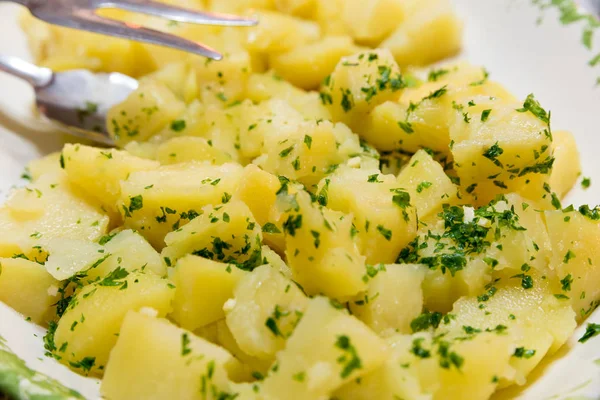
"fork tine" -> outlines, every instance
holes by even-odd
[[[216,60],[222,60],[222,55],[215,50],[198,42],[193,41],[131,23],[127,23],[101,17],[95,14],[93,10],[81,9],[77,9],[72,11],[71,15],[64,18],[59,21],[55,20],[50,22],[69,27],[123,38],[138,41],[165,46],[193,53]]]
[[[254,26],[258,24],[257,19],[243,17],[227,14],[197,11],[181,7],[173,6],[150,0],[120,0],[116,1],[110,0],[100,0],[95,4],[100,8],[119,8],[128,11],[156,16],[180,22],[210,25],[237,26]]]

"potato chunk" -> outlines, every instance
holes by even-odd
[[[168,398],[189,399],[218,399],[231,393],[228,371],[240,368],[237,360],[221,347],[212,344],[188,331],[179,328],[164,319],[151,316],[144,312],[129,312],[124,319],[118,340],[110,356],[101,388],[104,397],[116,400],[143,399],[153,399],[160,400]]]
[[[381,43],[381,47],[389,49],[398,63],[402,66],[413,65],[426,65],[458,53],[461,47],[462,25],[454,13],[450,0],[428,0],[426,1],[411,1],[414,5],[411,10],[407,10],[404,22],[385,40]],[[379,22],[375,19],[374,23]]]
[[[277,351],[283,349],[286,341],[302,317],[309,301],[305,294],[291,281],[270,265],[263,265],[241,279],[234,291],[234,297],[225,304],[226,322],[241,350],[249,355],[266,360],[273,360]]]
[[[503,104],[493,100],[483,101],[476,101],[476,105],[466,110],[471,119],[457,116],[450,128],[450,136],[454,143],[451,149],[457,174],[460,178],[462,186],[475,195],[479,202],[485,203],[494,198],[496,194],[512,192],[523,193],[527,198],[533,190],[532,200],[538,200],[544,193],[541,183],[533,178],[548,179],[554,160],[552,153],[552,137],[549,125],[549,117],[536,100],[530,95],[523,105],[513,103]]]
[[[289,203],[293,205],[284,215],[282,228],[286,236],[286,254],[287,260],[293,272],[294,279],[303,287],[307,294],[312,295],[322,293],[332,298],[343,299],[354,296],[365,289],[366,285],[362,278],[365,273],[365,258],[359,252],[352,235],[352,220],[348,216],[317,205],[311,202],[308,193],[302,191],[290,196]]]
[[[398,25],[403,23],[404,15],[404,11],[403,2],[399,0],[374,0],[366,2],[361,0],[345,0],[341,15],[343,21],[350,31],[352,36],[359,42],[371,45],[376,45],[398,27]]]
[[[178,137],[170,140],[158,146],[156,155],[157,159],[161,164],[165,165],[189,162],[194,161],[207,161],[214,165],[220,165],[232,161],[232,157],[223,151],[212,146],[207,139],[198,137]]]
[[[115,106],[108,112],[107,121],[109,133],[118,146],[122,147],[132,140],[142,141],[146,140],[159,131],[169,123],[177,118],[185,109],[185,105],[163,84],[151,81],[146,81],[123,102]]]
[[[332,306],[326,298],[318,297],[311,300],[304,316],[287,342],[285,349],[277,354],[277,370],[269,373],[261,388],[261,393],[267,397],[293,399],[319,398],[331,395],[334,390],[344,384],[369,372],[384,362],[387,348],[384,342],[357,319]]]
[[[100,209],[99,205],[95,204],[76,188],[69,183],[65,174],[62,170],[56,173],[45,174],[33,183],[25,188],[15,190],[4,205],[0,209],[0,256],[6,257],[21,254],[44,261],[45,257],[40,251],[42,245],[53,238],[80,239],[91,241],[98,240],[107,230],[109,219]]]
[[[50,319],[49,312],[57,300],[56,290],[58,289],[58,283],[46,270],[43,266],[37,263],[23,259],[2,258],[0,261],[0,301],[6,304],[36,323],[41,324]]]
[[[418,217],[423,220],[430,215],[441,211],[443,204],[455,204],[459,202],[459,197],[458,188],[445,173],[441,165],[436,161],[424,150],[420,150],[411,158],[407,165],[400,173],[397,180],[399,187],[405,189],[410,195],[412,205],[416,208]]]
[[[316,193],[320,204],[328,207],[354,216],[353,225],[353,232],[359,240],[361,253],[366,256],[366,262],[370,264],[383,263],[393,263],[401,250],[415,237],[417,226],[415,209],[407,192],[399,189],[394,176],[380,174],[378,170],[371,170],[342,167],[320,183]]]
[[[130,273],[123,269],[119,269],[96,283],[86,286],[73,297],[58,323],[54,337],[56,353],[62,357],[60,361],[85,374],[101,374],[108,360],[110,351],[116,343],[122,322],[128,311],[139,310],[144,307],[155,308],[160,316],[164,316],[171,310],[171,302],[175,293],[168,281],[153,275]]]
[[[578,211],[549,211],[544,214],[551,244],[552,252],[550,267],[553,268],[560,283],[560,295],[567,297],[577,315],[579,321],[591,314],[600,304],[600,288],[597,283],[600,279],[600,224],[598,220],[598,208],[591,210],[587,206],[583,206]]]
[[[270,64],[275,71],[288,81],[301,88],[306,89],[316,89],[323,81],[334,69],[341,58],[356,53],[358,50],[351,38],[346,36],[330,36],[322,39],[317,42],[303,45],[295,48],[287,52],[274,54],[270,58]]]
[[[222,307],[228,299],[233,297],[234,289],[242,277],[247,273],[234,265],[215,262],[198,256],[188,255],[177,262],[172,278],[176,288],[173,306],[172,319],[185,329],[194,330],[226,317]]]
[[[323,100],[330,110],[335,121],[343,122],[353,129],[360,127],[365,117],[371,109],[384,102],[397,99],[404,84],[398,65],[388,50],[376,49],[355,54],[351,56],[342,58],[337,65],[330,78],[326,80],[322,95]]]
[[[190,253],[221,262],[235,264],[244,269],[250,270],[262,263],[261,251],[262,241],[261,228],[256,222],[249,208],[242,202],[238,200],[233,200],[218,207],[210,206],[203,208],[201,214],[191,222],[176,231],[169,233],[164,240],[168,246],[163,249],[162,255],[167,258],[173,263],[179,258]]]
[[[406,333],[411,333],[410,326],[411,321],[421,313],[423,306],[423,296],[421,285],[425,275],[425,267],[418,265],[401,265],[395,264],[385,265],[381,264],[367,269],[368,288],[364,296],[350,303],[350,308],[355,316],[365,323],[378,334],[393,332]]]
[[[562,200],[573,187],[578,178],[581,174],[581,168],[580,157],[574,137],[570,132],[564,131],[553,132],[553,155],[555,159],[552,170],[549,182],[552,189]]]
[[[454,305],[450,322],[440,327],[441,331],[461,337],[477,336],[484,331],[494,332],[498,335],[508,334],[511,338],[515,351],[509,363],[516,370],[516,374],[501,382],[502,387],[514,382],[523,385],[527,376],[546,354],[552,354],[566,342],[576,328],[575,315],[568,302],[555,298],[548,284],[538,275],[533,275],[533,287],[527,288],[508,282],[499,282],[489,287],[486,292],[477,297],[461,298]],[[523,355],[518,351],[523,348]]]
[[[191,163],[162,167],[155,170],[132,173],[127,180],[122,182],[121,187],[120,210],[124,218],[124,227],[136,230],[146,238],[155,248],[161,249],[164,245],[164,238],[167,233],[177,229],[197,216],[202,207],[210,204],[217,205],[229,199],[237,186],[242,169],[238,164],[226,164],[215,166],[205,163]]]
[[[66,144],[62,152],[63,161],[69,181],[81,189],[89,196],[97,200],[108,210],[116,213],[118,200],[121,192],[120,181],[125,180],[132,172],[154,170],[160,165],[156,162],[135,157],[126,152],[110,149],[103,149],[80,145]]]

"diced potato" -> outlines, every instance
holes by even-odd
[[[374,398],[389,399],[400,398],[424,400],[465,399],[484,400],[489,398],[496,388],[499,378],[511,373],[508,363],[512,347],[509,338],[490,333],[481,333],[470,340],[449,342],[442,339],[433,344],[429,335],[398,335],[388,339],[388,343],[391,348],[390,356],[383,365],[362,377],[359,381],[350,382],[334,393],[339,400],[366,400]]]
[[[263,11],[258,16],[260,24],[252,28],[247,28],[247,47],[252,51],[269,53],[286,51],[302,45],[308,43],[316,41],[320,36],[320,27],[314,22],[304,20],[280,13]]]
[[[533,275],[533,288],[525,289],[518,284],[502,281],[489,288],[483,296],[458,299],[454,306],[449,324],[441,326],[442,332],[450,332],[452,336],[479,335],[478,331],[492,331],[499,335],[509,335],[515,349],[522,348],[529,351],[524,357],[515,352],[509,363],[516,371],[515,375],[501,384],[516,382],[520,384],[525,383],[525,378],[547,353],[552,354],[561,347],[572,334],[576,326],[575,315],[568,302],[555,298],[544,280],[538,275]]]
[[[203,208],[200,215],[182,228],[168,234],[165,238],[166,246],[161,254],[173,262],[187,254],[191,253],[220,262],[236,264],[240,268],[250,270],[262,263],[261,249],[262,243],[261,228],[256,222],[249,208],[242,202],[238,200],[233,200],[223,205],[215,207],[209,206]]]
[[[335,36],[336,35],[348,35],[350,32],[343,20],[340,11],[343,9],[345,0],[316,0],[315,20],[319,23],[324,34]]]
[[[130,230],[125,230],[120,232],[105,236],[100,239],[100,244],[73,239],[53,239],[43,245],[44,250],[48,252],[49,256],[45,266],[49,273],[59,280],[63,280],[76,275],[79,280],[86,283],[93,282],[106,276],[118,268],[122,268],[129,272],[140,272],[153,273],[159,276],[166,276],[166,267],[161,257],[151,245],[139,234]]]
[[[341,57],[348,56],[357,52],[358,48],[349,36],[330,36],[322,39],[317,42],[311,43],[296,47],[286,52],[273,54],[270,58],[270,66],[279,74],[288,81],[299,87],[306,89],[316,89],[328,75],[332,73]]]
[[[247,381],[255,379],[257,373],[265,376],[272,364],[272,360],[263,360],[249,355],[240,348],[225,321],[226,320],[221,320],[211,325],[216,327],[216,342],[232,354],[243,364],[243,368],[240,372],[239,376],[236,376],[236,381]]]
[[[151,142],[141,142],[133,141],[124,146],[124,150],[134,156],[145,159],[152,160],[156,160],[156,155],[158,144]]]
[[[345,0],[341,14],[342,19],[351,32],[352,36],[359,42],[375,46],[399,26],[404,23],[404,9],[402,0],[372,0],[367,2],[360,0]]]
[[[403,83],[399,67],[391,54],[388,50],[376,49],[358,53],[352,56],[342,58],[329,78],[326,80],[322,95],[323,101],[329,108],[335,121],[343,122],[353,129],[361,126],[365,117],[374,107],[387,101],[396,100],[400,95]]]
[[[404,89],[398,101],[388,101],[374,108],[358,130],[362,137],[380,150],[391,151],[399,149],[413,153],[422,148],[426,148],[448,155],[451,141],[449,127],[456,116],[461,122],[466,118],[474,118],[470,111],[471,104],[493,97],[512,100],[512,96],[500,85],[485,80],[485,70],[467,65],[461,65],[454,68],[442,70],[448,72],[440,78],[415,88]]]
[[[108,130],[117,145],[121,147],[134,140],[141,141],[146,140],[159,131],[165,126],[182,114],[185,109],[184,103],[180,100],[164,85],[156,81],[146,81],[123,102],[115,106],[108,112],[107,119]]]
[[[189,163],[163,167],[152,171],[134,172],[121,185],[121,196],[119,209],[122,213],[125,227],[136,230],[150,242],[155,248],[161,249],[164,245],[164,238],[167,233],[177,229],[198,215],[202,207],[211,204],[215,205],[220,204],[229,198],[234,193],[243,169],[237,164],[226,164],[215,166],[205,163]]]
[[[0,261],[0,301],[6,304],[25,316],[29,318],[34,322],[40,324],[47,322],[50,318],[50,311],[52,306],[58,300],[57,295],[58,283],[46,270],[43,266],[37,263],[23,259],[2,258]]]
[[[269,264],[284,276],[291,280],[293,275],[291,270],[279,254],[266,245],[263,245],[262,250],[263,260],[265,264]]]
[[[128,311],[135,311],[147,306],[156,309],[159,316],[163,317],[171,310],[171,302],[175,293],[168,281],[153,275],[137,273],[129,273],[121,269],[96,283],[86,286],[73,297],[58,323],[54,336],[54,344],[57,349],[56,354],[62,356],[60,361],[85,374],[101,374],[108,360],[110,352],[117,340],[121,325]]]
[[[134,157],[126,152],[112,149],[103,149],[80,145],[66,144],[62,152],[62,157],[65,171],[70,182],[80,188],[89,196],[97,200],[108,210],[116,212],[118,199],[121,191],[120,182],[126,179],[132,172],[152,170],[160,166],[157,162]]]
[[[302,17],[311,17],[315,10],[316,4],[316,0],[274,0],[275,7],[281,12]]]
[[[381,43],[381,47],[389,49],[399,64],[403,66],[410,65],[426,65],[456,54],[461,49],[462,24],[454,13],[450,0],[428,0],[413,2],[418,4],[410,14],[406,15],[403,23],[385,40]],[[379,22],[375,19],[374,23]]]
[[[0,210],[0,256],[9,257],[18,254],[34,257],[42,256],[39,251],[41,245],[53,238],[80,239],[91,241],[97,241],[107,230],[109,219],[100,209],[97,205],[87,199],[74,187],[70,185],[63,171],[43,175],[34,183],[25,188],[15,190]],[[43,257],[38,261],[46,261]]]
[[[555,159],[549,181],[551,188],[561,199],[565,197],[570,190],[572,189],[581,173],[581,166],[579,152],[574,137],[570,132],[564,131],[553,132],[553,155]]]
[[[579,211],[553,211],[545,212],[545,218],[551,243],[552,255],[550,266],[555,272],[561,286],[560,294],[569,297],[569,301],[577,315],[578,322],[591,314],[600,304],[600,288],[597,283],[600,279],[600,224],[598,220],[598,209],[591,210],[585,206]]]
[[[254,161],[265,170],[277,175],[282,175],[290,179],[299,181],[309,188],[316,184],[333,169],[350,158],[362,153],[358,137],[354,134],[344,125],[339,123],[335,124],[328,121],[317,122],[313,121],[308,121],[285,131],[270,130],[265,133],[265,140],[263,149],[264,153],[260,160]]]
[[[293,272],[294,280],[300,284],[308,295],[324,294],[335,299],[345,299],[356,295],[366,289],[366,284],[362,279],[365,273],[365,257],[360,254],[352,236],[352,220],[345,214],[320,207],[312,202],[307,192],[299,192],[291,196],[290,203],[296,205],[286,212],[283,225],[283,230],[286,234],[286,254],[287,260]]]
[[[524,107],[540,107],[534,98],[529,96],[524,105],[512,103],[503,104],[492,100],[477,100],[475,106],[467,108],[470,120],[457,113],[455,121],[450,125],[450,137],[453,142],[451,149],[454,160],[454,165],[462,186],[475,195],[479,203],[485,203],[494,198],[496,194],[514,192],[522,193],[529,184],[532,177],[539,177],[548,179],[554,159],[552,155],[552,140],[546,112],[542,110],[538,117]],[[540,183],[536,196],[532,196],[533,201],[539,199],[544,192]]]
[[[333,174],[321,181],[316,192],[319,199],[319,203],[332,209],[353,215],[353,235],[357,236],[360,246],[361,254],[366,255],[366,262],[370,264],[395,262],[399,252],[416,236],[417,226],[416,212],[408,193],[399,188],[394,176],[380,174],[378,170],[357,169],[342,167]]]
[[[215,165],[219,165],[233,161],[230,155],[210,145],[206,139],[198,137],[178,137],[169,140],[158,147],[156,156],[158,161],[164,165],[182,163],[194,161],[207,161]]]
[[[114,235],[110,235],[103,240],[105,252],[111,255],[103,263],[99,265],[93,270],[88,271],[88,276],[93,277],[94,275],[102,277],[120,267],[132,272],[136,270],[161,276],[166,276],[166,267],[160,256],[139,233],[129,230],[124,230]]]
[[[532,269],[541,275],[550,273],[547,266],[549,257],[550,242],[542,220],[538,212],[516,195],[510,195],[506,198],[477,209],[467,206],[444,206],[441,217],[433,216],[423,224],[416,239],[400,253],[399,261],[407,263],[422,263],[429,266],[423,285],[425,305],[429,310],[447,312],[452,306],[453,302],[462,296],[474,296],[480,294],[491,280],[492,271],[508,279]]]
[[[234,297],[225,304],[226,322],[241,350],[250,355],[265,360],[273,360],[277,352],[283,349],[287,340],[302,317],[309,300],[295,284],[270,265],[264,265],[243,277],[235,288]]]
[[[364,295],[349,304],[354,315],[366,324],[378,334],[393,332],[406,333],[411,333],[410,326],[411,321],[421,313],[423,306],[423,296],[421,285],[425,275],[425,269],[420,265],[399,265],[395,264],[387,265],[380,265],[367,269],[368,289]]]
[[[194,330],[224,318],[223,306],[227,300],[233,296],[234,288],[247,272],[241,270],[234,265],[215,262],[201,257],[189,255],[177,261],[172,278],[176,288],[173,304],[173,311],[170,316],[176,322],[185,329]]]
[[[327,398],[334,390],[346,383],[368,373],[383,363],[387,357],[387,348],[386,343],[358,320],[333,306],[326,298],[318,297],[311,301],[302,319],[287,342],[285,349],[277,354],[277,371],[272,370],[264,381],[260,393],[269,398],[304,399]]]
[[[77,239],[53,238],[44,244],[44,249],[49,255],[49,256],[44,266],[50,275],[60,281],[68,279],[86,269],[100,259],[105,258],[104,249],[98,243]]]
[[[412,205],[416,208],[418,217],[423,219],[432,214],[439,212],[442,208],[442,204],[455,204],[459,202],[459,197],[458,188],[445,173],[441,165],[437,162],[424,150],[420,150],[411,158],[407,165],[400,173],[397,180],[399,187],[405,189],[410,195]]]
[[[36,181],[38,179],[43,175],[49,173],[57,173],[60,169],[60,152],[56,152],[48,155],[39,159],[32,160],[27,166],[27,170],[32,178],[32,181]]]
[[[168,398],[189,399],[218,399],[222,396],[231,395],[228,371],[239,367],[237,360],[221,347],[214,345],[191,333],[175,326],[167,320],[147,315],[143,312],[129,312],[124,319],[117,343],[111,354],[101,386],[101,393],[107,398],[118,400],[143,399],[154,399],[159,400]]]

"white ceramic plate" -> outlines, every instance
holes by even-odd
[[[584,45],[582,39],[588,23],[583,21],[566,25],[560,22],[560,6],[565,7],[571,0],[455,0],[457,10],[466,23],[464,57],[473,63],[484,65],[491,73],[492,79],[501,82],[521,98],[533,92],[544,106],[552,110],[553,129],[568,129],[575,134],[580,148],[584,175],[592,178],[592,187],[585,191],[578,185],[568,199],[576,204],[600,204],[600,137],[597,130],[600,125],[600,89],[597,85],[600,69],[589,65],[590,60],[600,51],[600,46],[595,46],[596,52]],[[25,84],[0,73],[0,196],[5,195],[12,185],[16,183],[26,163],[34,158],[60,148],[62,138],[51,133],[32,116],[32,92]],[[585,323],[556,356],[536,369],[532,374],[526,387],[501,393],[495,398],[600,400],[600,336],[582,344],[576,343],[585,330]],[[89,399],[99,399],[99,384],[97,380],[80,377],[52,359],[45,357],[42,342],[43,330],[25,321],[22,316],[0,303],[0,336],[6,340],[6,345],[33,370],[50,376]],[[17,25],[18,6],[1,4],[0,9],[0,53],[14,55],[29,59],[25,39]],[[0,338],[0,375],[8,373],[6,365],[2,365],[3,346]],[[585,322],[600,322],[600,309]],[[24,394],[31,385],[30,380],[21,380]],[[552,3],[556,5],[543,10],[539,3]]]

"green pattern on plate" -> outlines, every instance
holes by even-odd
[[[0,392],[9,396],[9,398],[17,400],[52,400],[85,399],[78,392],[67,388],[55,380],[43,374],[34,371],[27,367],[25,362],[8,349],[4,338],[0,335]]]

